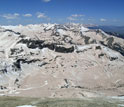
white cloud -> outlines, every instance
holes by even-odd
[[[6,14],[0,15],[4,18],[7,19],[15,19],[19,17],[21,15],[17,13],[13,13],[15,14]]]
[[[50,21],[52,19],[46,15],[45,14],[45,13],[38,12],[36,13],[37,17],[37,18],[42,19],[46,19],[44,20]]]
[[[50,0],[42,0],[43,2],[47,2],[45,3],[52,1]]]
[[[106,19],[102,18],[101,17],[100,21],[103,22],[108,21]]]
[[[25,14],[22,16],[27,17],[32,17],[32,14]]]
[[[72,17],[81,17],[85,15],[79,14],[73,14]]]
[[[75,21],[78,20],[72,17],[68,17],[67,19],[71,21]]]
[[[80,14],[74,14],[69,17],[67,19],[71,21],[81,20],[82,22],[83,18],[82,17],[86,15]]]
[[[14,14],[17,18],[20,14],[18,13],[14,13]]]
[[[38,12],[36,14],[38,19],[39,18],[46,18],[47,17],[44,13]]]

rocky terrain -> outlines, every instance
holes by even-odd
[[[11,96],[16,96],[39,97],[62,98],[79,98],[86,97],[109,96],[124,96],[124,40],[107,34],[101,30],[93,30],[86,28],[80,24],[67,24],[63,25],[55,24],[40,24],[38,25],[33,25],[21,26],[23,25],[15,26],[0,26],[0,95]]]

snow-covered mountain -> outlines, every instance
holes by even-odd
[[[75,97],[79,98],[84,97],[88,97],[114,95],[124,95],[124,40],[107,34],[101,30],[92,30],[85,27],[81,24],[67,24],[63,25],[55,24],[40,24],[38,25],[33,25],[21,26],[23,25],[15,26],[0,26],[0,87],[1,87],[0,91],[0,95],[28,96],[37,97]]]

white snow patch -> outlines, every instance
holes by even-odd
[[[31,87],[29,88],[21,89],[17,89],[23,91],[34,89],[37,87]]]
[[[48,50],[48,48],[43,48],[42,51],[43,54],[46,54]]]
[[[53,24],[48,24],[46,28],[44,29],[47,30],[53,30],[55,25]]]
[[[20,92],[15,92],[15,94],[20,94]]]
[[[78,52],[79,52],[90,49],[91,48],[93,47],[90,45],[80,46],[82,45],[78,45],[75,47],[75,51]]]
[[[118,104],[119,107],[124,107],[124,104]]]
[[[23,89],[19,89],[17,90],[24,91],[35,89],[43,87],[47,85],[48,85],[48,81],[44,81],[44,84],[42,86],[38,87],[31,87]]]
[[[19,26],[14,26],[11,25],[7,26],[2,26],[3,28],[8,29],[14,29],[18,27]]]
[[[66,35],[65,31],[62,29],[57,29],[57,32],[61,35]]]
[[[4,96],[6,94],[0,94],[0,96]]]
[[[45,85],[48,85],[48,81],[45,81]]]
[[[108,37],[109,36],[111,35],[109,35],[100,29],[98,30],[104,35]]]
[[[124,101],[124,96],[120,97],[116,96],[112,96],[114,97],[109,97],[113,99],[118,99],[119,100]]]
[[[81,28],[81,32],[85,32],[89,30],[89,29],[82,26]]]
[[[24,105],[20,106],[15,106],[18,107],[35,107],[37,106],[27,105]]]
[[[10,90],[8,94],[12,94],[17,91],[15,90]]]
[[[117,58],[121,55],[119,53],[112,50],[108,48],[104,47],[103,50],[109,57]]]

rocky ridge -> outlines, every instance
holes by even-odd
[[[86,28],[80,24],[67,24],[63,25],[55,24],[40,24],[38,25],[30,25],[24,26],[20,25],[18,26],[1,26],[0,29],[0,87],[1,87],[0,91],[0,95],[28,96],[37,97],[71,97],[75,97],[79,98],[83,97],[106,96],[110,95],[111,96],[115,95],[117,96],[124,95],[124,78],[123,80],[124,74],[124,40],[107,34],[101,30],[93,30]]]

